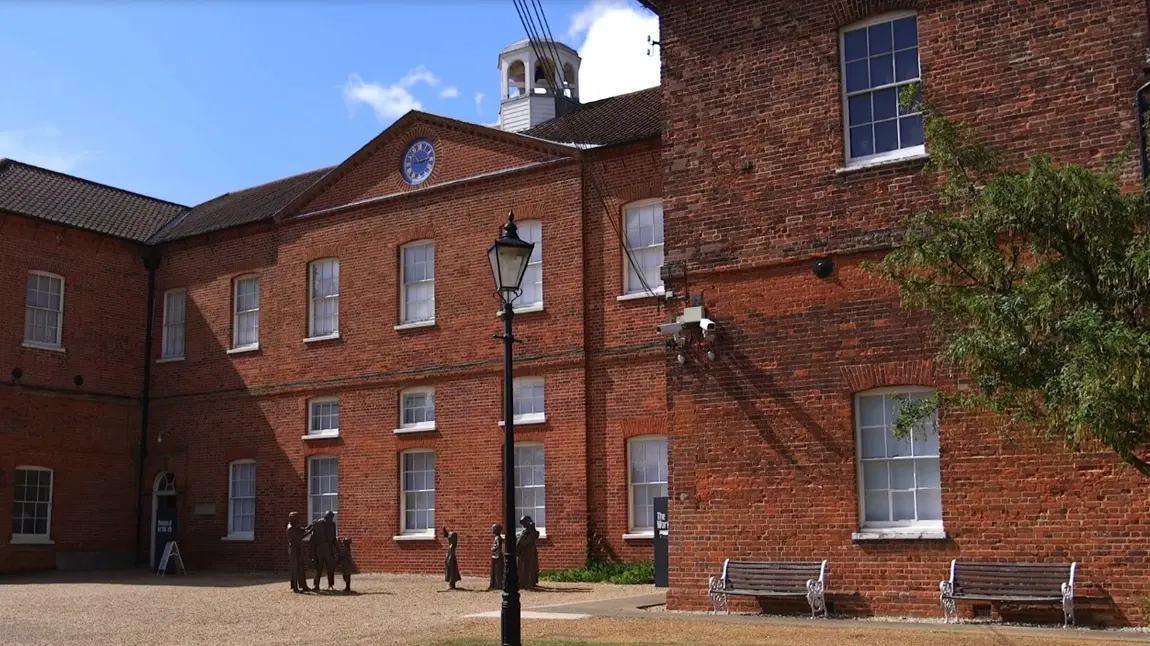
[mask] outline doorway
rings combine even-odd
[[[156,476],[153,488],[150,563],[150,568],[154,571],[157,566],[168,541],[175,540],[176,523],[178,512],[175,476],[169,472],[162,472]]]

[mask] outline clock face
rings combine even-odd
[[[407,149],[403,157],[401,171],[404,180],[411,185],[417,185],[429,178],[435,163],[435,148],[429,139],[421,138],[412,142]]]

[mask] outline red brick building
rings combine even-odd
[[[880,258],[896,237],[901,217],[929,203],[933,179],[919,173],[925,154],[920,117],[900,113],[892,98],[901,84],[920,80],[926,97],[957,119],[973,122],[985,138],[1017,160],[1027,152],[1048,151],[1058,160],[1099,166],[1137,139],[1132,96],[1142,82],[1147,44],[1147,4],[1138,0],[1013,2],[1009,0],[742,2],[696,3],[659,1],[663,63],[663,154],[668,290],[703,297],[708,317],[719,323],[711,361],[697,344],[683,365],[667,361],[670,442],[671,608],[708,608],[707,577],[718,574],[725,558],[829,560],[828,599],[836,612],[939,616],[939,585],[952,559],[1079,563],[1076,593],[1079,619],[1138,623],[1150,580],[1150,490],[1146,481],[1107,452],[1069,454],[1060,444],[1029,437],[1002,438],[992,420],[953,413],[905,444],[888,437],[893,394],[963,387],[936,364],[928,320],[902,312],[893,288],[858,268],[861,260]],[[833,260],[834,272],[824,279],[814,275],[814,261]]]
[[[189,567],[283,568],[284,519],[294,509],[314,517],[336,509],[340,534],[355,539],[357,565],[364,570],[437,571],[444,549],[437,529],[448,526],[461,533],[460,561],[465,573],[487,573],[491,524],[502,521],[502,346],[491,336],[501,328],[486,251],[513,209],[522,235],[538,244],[516,315],[517,504],[544,532],[540,553],[545,568],[582,565],[589,539],[616,558],[650,558],[651,497],[667,490],[663,349],[653,330],[661,318],[662,228],[658,88],[581,105],[573,80],[558,93],[522,71],[540,64],[525,41],[500,54],[505,85],[503,130],[412,111],[340,164],[182,207],[11,161],[0,169],[5,314],[3,412],[0,458],[0,520],[13,531],[0,539],[0,571],[93,565],[156,560],[155,521],[175,509],[179,545]],[[576,53],[562,48],[556,69],[577,72]],[[633,247],[634,268],[623,251],[623,238]]]

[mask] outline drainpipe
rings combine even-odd
[[[143,263],[148,272],[147,285],[145,338],[143,366],[143,379],[141,397],[141,413],[139,446],[137,461],[137,492],[135,546],[135,563],[141,563],[143,508],[143,490],[149,423],[150,391],[155,298],[155,275],[160,262],[160,253],[153,247],[146,247],[141,254]]]

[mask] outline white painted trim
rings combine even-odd
[[[315,430],[313,426],[313,409],[316,405],[323,404],[336,404],[338,413],[341,415],[340,424],[342,424],[342,409],[338,397],[316,397],[307,400],[307,434],[303,437],[306,439],[324,439],[332,437],[338,437],[340,428],[330,429]]]
[[[50,351],[54,352],[65,353],[66,349],[62,346],[52,346],[29,341],[24,341],[21,346],[25,348]]]
[[[232,323],[232,349],[228,351],[229,354],[259,349],[259,334],[260,312],[262,304],[262,287],[259,273],[249,273],[234,277],[232,284],[232,308],[233,312]],[[242,346],[236,345],[239,328],[238,324],[240,312],[238,308],[238,287],[240,282],[253,278],[256,282],[256,292],[257,306],[255,310],[257,319],[257,335],[255,343]]]
[[[311,433],[300,436],[302,440],[323,440],[339,438],[340,434],[337,429],[333,432]]]
[[[435,541],[437,537],[434,532],[425,532],[423,533],[402,534],[393,536],[393,540],[401,542],[406,541]]]
[[[183,361],[187,358],[182,356],[180,357],[163,358],[156,360],[157,365],[158,364],[170,363]]]
[[[435,431],[436,425],[434,417],[430,422],[425,421],[412,424],[405,424],[403,420],[404,414],[404,401],[406,396],[421,394],[430,396],[433,408],[435,405],[435,390],[434,386],[417,386],[400,391],[398,401],[398,424],[395,433]],[[435,413],[438,412],[436,408]]]
[[[336,340],[341,338],[340,332],[338,330],[331,334],[323,336],[313,337],[307,337],[302,340],[305,344],[325,341],[332,340]]]
[[[892,166],[910,162],[929,159],[929,155],[925,150],[925,146],[917,146],[898,150],[888,154],[868,158],[837,169],[835,171],[837,175],[844,175],[866,170],[887,166]]]
[[[243,533],[229,534],[221,538],[221,541],[228,542],[254,542],[254,532],[248,533]]]
[[[228,535],[222,540],[254,540],[254,538],[243,539],[242,537],[249,534],[254,536],[254,532],[235,532],[231,530],[233,521],[232,506],[234,480],[232,471],[234,466],[244,464],[252,464],[254,469],[257,462],[253,459],[246,458],[234,460],[228,463],[228,469],[227,473],[228,481],[228,494],[227,519]],[[255,492],[253,492],[253,500],[256,499]],[[253,528],[255,518],[253,509]],[[258,470],[254,477],[258,477]]]
[[[48,537],[32,535],[19,535],[13,534],[10,540],[10,544],[15,545],[53,545],[56,543]]]
[[[940,529],[927,529],[879,528],[874,529],[865,529],[851,534],[852,541],[908,540],[944,540],[948,538],[948,534]]]
[[[399,493],[399,526],[401,530],[400,536],[418,538],[405,538],[393,537],[397,540],[435,540],[435,529],[408,531],[405,526],[406,520],[406,491],[403,483],[405,474],[403,461],[406,454],[425,453],[430,453],[435,456],[435,450],[431,448],[414,448],[400,452],[398,474],[400,482],[398,487]],[[436,486],[432,490],[438,492],[437,484],[439,465],[437,457],[433,474],[433,482]]]
[[[408,242],[400,246],[398,251],[399,275],[399,302],[400,312],[399,325],[395,326],[396,330],[435,325],[436,275],[437,273],[435,269],[437,265],[436,246],[434,239],[421,239]],[[406,307],[406,295],[407,287],[405,275],[405,252],[410,248],[422,247],[430,246],[433,269],[430,280],[420,282],[431,282],[432,292],[431,306],[433,316],[429,319],[417,321],[408,321]]]
[[[661,287],[656,289],[652,292],[640,292],[621,295],[617,296],[616,300],[620,302],[644,299],[649,298],[657,298],[662,297],[666,294],[665,289]]]
[[[660,211],[663,218],[663,233],[665,237],[665,214],[662,209],[663,197],[658,197],[633,201],[622,205],[620,212],[621,234],[620,239],[622,268],[621,283],[623,294],[616,300],[630,300],[630,298],[640,298],[655,297],[661,295],[665,289],[665,285],[652,286],[650,292],[644,289],[632,290],[629,284],[629,277],[630,261],[628,257],[627,249],[636,250],[629,246],[626,237],[628,210],[656,204],[660,204]],[[659,245],[663,250],[665,264],[665,242]],[[649,247],[642,247],[642,249],[650,248],[656,245]]]
[[[53,544],[52,537],[52,521],[55,497],[55,490],[56,482],[54,469],[35,465],[17,465],[13,471],[13,480],[15,480],[15,472],[20,470],[33,471],[47,471],[51,477],[51,481],[49,489],[48,512],[46,523],[46,530],[44,534],[12,534],[11,543],[16,544]],[[9,500],[14,501],[14,497]]]
[[[156,518],[158,507],[158,496],[175,496],[177,492],[173,491],[169,491],[159,492],[158,488],[164,477],[169,471],[160,471],[154,479],[152,493],[152,510],[151,525],[149,531],[150,539],[149,566],[154,571],[158,564],[155,561],[156,523]]]
[[[653,530],[650,532],[631,532],[627,533],[622,536],[623,540],[654,540],[654,534]]]
[[[512,396],[513,408],[518,398],[518,393],[521,386],[532,386],[539,385],[543,387],[544,394],[543,399],[543,412],[520,415],[513,415],[513,422],[517,425],[539,424],[546,422],[545,413],[547,406],[546,381],[545,377],[535,376],[526,376],[522,377],[515,377],[512,381]],[[500,425],[505,426],[502,422]]]
[[[24,347],[63,351],[63,327],[65,307],[66,285],[66,280],[63,276],[49,272],[38,270],[30,270],[28,275],[37,275],[59,280],[61,284],[60,291],[60,296],[59,323],[57,327],[57,343],[47,344],[35,342],[24,339]],[[25,280],[25,312],[28,308],[27,291],[27,283]]]
[[[541,250],[540,255],[540,260],[536,263],[531,263],[529,257],[528,268],[537,264],[540,268],[540,277],[541,291],[539,303],[528,305],[522,308],[516,308],[513,302],[513,312],[517,313],[529,311],[541,311],[545,297],[545,282],[543,279],[543,259]],[[538,218],[523,220],[518,223],[520,232],[526,227],[538,224],[539,228],[539,240],[529,240],[521,235],[520,237],[525,241],[538,245],[543,245],[543,224],[542,220]]]
[[[393,434],[405,434],[429,432],[433,432],[438,429],[434,421],[430,423],[422,423],[407,427],[402,427],[393,429]]]
[[[538,304],[523,308],[517,308],[513,306],[513,314],[518,315],[536,313],[545,311],[543,303]],[[503,313],[501,309],[495,313],[496,318],[501,318]]]
[[[318,495],[311,490],[313,462],[317,460],[330,460],[334,459],[336,462],[336,499],[338,508],[340,463],[338,455],[328,454],[309,455],[306,461],[307,493],[308,502],[307,506],[308,522],[315,518],[321,510],[316,510],[312,508],[313,500],[313,496]],[[336,516],[335,520],[338,521],[338,511],[334,511]],[[322,512],[330,511],[326,509]]]
[[[627,493],[627,510],[629,531],[624,537],[630,536],[636,538],[649,535],[653,537],[654,529],[636,531],[634,523],[634,509],[632,473],[632,442],[656,439],[662,439],[667,445],[669,457],[669,435],[648,434],[627,438],[625,445],[625,467],[627,475],[626,481]],[[667,470],[668,480],[670,473],[670,463],[668,458]]]
[[[546,424],[547,420],[545,414],[536,414],[538,415],[524,416],[519,416],[513,417],[513,422],[516,427],[520,426],[539,425]],[[498,422],[498,426],[502,427],[505,426],[505,421],[502,420]]]

